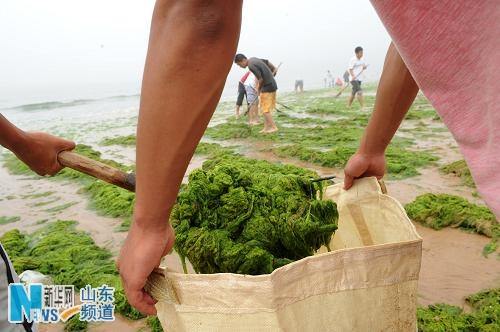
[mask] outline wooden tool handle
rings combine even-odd
[[[91,159],[71,151],[64,151],[58,154],[58,159],[59,163],[64,166],[86,174],[133,192],[135,191],[135,174],[131,173],[127,173],[105,164]]]

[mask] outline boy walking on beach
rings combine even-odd
[[[364,60],[363,55],[363,48],[359,46],[355,48],[355,56],[351,58],[349,63],[348,70],[350,76],[350,82],[352,86],[352,92],[348,102],[348,107],[351,107],[353,101],[356,94],[362,108],[364,104],[361,85],[363,78],[363,73],[367,66]]]
[[[257,77],[257,90],[260,100],[260,108],[264,118],[264,127],[261,133],[270,133],[278,131],[278,129],[272,117],[272,112],[276,106],[276,98],[277,84],[274,78],[274,74],[266,63],[261,59],[253,57],[249,59],[243,54],[237,54],[234,59],[235,63],[242,68],[247,68]]]

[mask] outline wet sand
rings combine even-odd
[[[488,238],[480,235],[467,233],[461,230],[448,228],[437,231],[416,224],[417,231],[423,238],[422,267],[421,265],[419,288],[419,304],[424,305],[435,303],[446,303],[461,306],[465,305],[464,297],[486,288],[500,287],[500,260],[493,254],[486,258],[481,255],[484,246],[489,242]]]
[[[108,248],[116,256],[126,236],[126,232],[118,232],[117,227],[122,223],[119,219],[100,216],[89,208],[86,196],[79,192],[82,186],[68,181],[57,181],[29,176],[13,176],[0,166],[0,216],[21,216],[21,221],[0,225],[0,234],[16,227],[26,232],[30,232],[42,226],[39,222],[47,219],[51,221],[59,219],[78,221],[78,228],[90,233],[98,245]],[[417,225],[418,231],[424,239],[419,288],[419,305],[441,302],[463,306],[465,296],[489,287],[500,287],[500,260],[493,255],[488,259],[480,255],[484,246],[490,239],[480,235],[467,233],[457,229],[447,229],[436,231]],[[439,162],[434,166],[419,170],[421,175],[403,180],[386,180],[389,193],[403,204],[409,203],[418,195],[430,192],[455,194],[479,204],[484,204],[481,199],[473,195],[475,190],[464,186],[461,180],[451,175],[443,175],[438,168],[441,164],[462,159],[450,133],[437,130],[431,134],[418,139],[418,134],[400,131],[398,136],[417,138],[419,148],[433,149],[440,158]],[[121,122],[113,126],[110,132],[105,125],[114,118],[110,114],[106,118],[107,123],[101,123],[98,118],[94,120],[96,130],[80,131],[75,137],[81,143],[89,144],[103,153],[103,157],[130,165],[135,164],[135,149],[131,147],[112,146],[100,147],[98,142],[104,137],[132,134],[135,130],[136,111],[129,111],[126,116],[122,114]],[[266,150],[270,144],[233,140],[222,145],[242,145],[241,153],[250,157],[272,161],[288,163],[314,170],[321,176],[337,175],[335,182],[342,181],[343,169],[322,167],[290,158],[281,158]],[[144,321],[133,322],[120,317],[115,323],[92,326],[92,331],[136,331],[144,326]],[[175,253],[166,257],[164,262],[169,268],[182,272],[181,264],[178,257]],[[24,124],[33,129],[42,130],[51,130],[44,121],[34,122],[33,118],[27,118]],[[187,182],[187,175],[203,163],[204,157],[195,156],[191,162],[183,182]],[[232,108],[228,108],[226,112],[216,112],[211,125],[223,122],[226,116],[232,112]],[[68,203],[75,204],[57,213],[48,212],[47,209]],[[39,331],[62,331],[62,324],[43,326]],[[53,190],[52,196],[32,198],[22,196],[42,193]],[[445,128],[440,122],[424,120],[430,127],[440,129]],[[404,122],[402,129],[414,128],[420,120]],[[291,95],[289,99],[282,99],[286,104],[301,97]],[[304,97],[310,99],[328,96],[325,93]],[[74,123],[79,125],[88,119],[80,119]],[[65,119],[64,123],[69,129],[70,125]],[[44,206],[36,204],[50,202]],[[58,130],[64,133],[58,124]]]

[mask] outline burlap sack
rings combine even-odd
[[[381,331],[416,331],[417,282],[421,263],[421,239],[399,202],[383,193],[375,177],[357,180],[354,187],[348,191],[342,189],[343,184],[337,184],[327,188],[325,198],[337,202],[340,216],[339,227],[330,245],[332,251],[328,252],[323,248],[315,255],[282,267],[268,275],[252,276],[232,274],[184,274],[171,272],[167,269],[159,270],[151,276],[147,287],[151,294],[160,301],[156,304],[158,316],[165,331]]]

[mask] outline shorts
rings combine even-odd
[[[295,83],[295,89],[296,91],[299,87],[302,91],[303,87],[303,80],[296,80]]]
[[[357,93],[362,94],[361,81],[357,80],[353,80],[352,82],[351,80],[352,90],[352,96],[355,96]]]
[[[260,110],[262,114],[269,113],[276,108],[276,91],[272,92],[261,92],[260,97]]]
[[[349,73],[345,72],[347,73],[344,73],[343,78],[345,83],[348,84],[349,82]]]
[[[240,82],[239,81],[238,90],[238,94],[236,104],[238,106],[242,106],[244,98],[246,97],[246,90],[244,85]],[[248,100],[247,101],[248,103]]]
[[[36,326],[25,321],[24,324],[16,324],[8,322],[8,284],[15,282],[20,282],[5,251],[0,243],[0,332],[11,332],[34,331],[36,330]]]
[[[253,87],[246,85],[245,87],[247,99],[248,104],[251,105],[255,104],[258,105],[259,100],[257,92]]]

